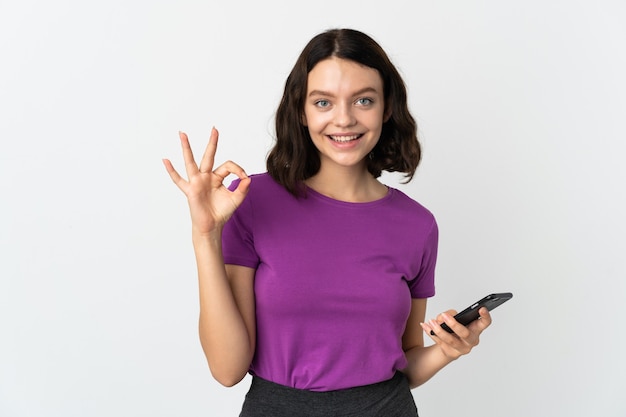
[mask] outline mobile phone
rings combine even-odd
[[[461,324],[465,326],[479,318],[479,314],[478,312],[480,308],[485,307],[490,311],[509,300],[513,297],[512,293],[507,292],[505,293],[494,293],[486,296],[477,302],[472,304],[464,310],[455,315],[454,318]],[[449,333],[454,333],[452,329],[443,322],[440,326]],[[431,335],[435,335],[434,331],[430,331]]]

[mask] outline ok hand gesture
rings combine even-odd
[[[179,132],[187,176],[187,180],[181,177],[167,158],[163,160],[166,169],[174,183],[187,197],[191,215],[193,232],[201,234],[209,234],[215,231],[219,231],[244,199],[247,193],[251,180],[240,166],[231,161],[226,162],[214,169],[214,161],[219,134],[217,130],[213,128],[205,151],[199,165],[195,162],[187,135]],[[241,180],[236,189],[232,192],[226,188],[223,183],[225,178],[230,174],[234,174]]]

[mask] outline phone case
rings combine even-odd
[[[513,297],[512,293],[508,292],[504,293],[496,293],[490,294],[465,309],[454,316],[457,321],[465,326],[469,324],[480,317],[478,312],[481,307],[485,307],[490,311],[509,300]],[[443,322],[440,326],[449,333],[454,333],[452,329]],[[431,334],[435,334],[432,330]]]

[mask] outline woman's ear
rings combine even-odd
[[[306,116],[304,112],[302,112],[301,115],[301,121],[302,125],[306,127],[307,125],[307,121]]]

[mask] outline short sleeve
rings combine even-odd
[[[434,218],[431,227],[425,238],[423,248],[420,267],[417,276],[408,282],[412,298],[427,298],[435,295],[435,270],[437,258],[438,244],[438,238],[439,236],[437,223]]]
[[[251,193],[250,191],[243,202],[237,209],[225,225],[222,234],[222,250],[224,263],[249,267],[254,268],[258,268],[259,260],[254,244],[253,224],[254,226]],[[232,191],[237,187],[239,180],[235,180],[228,188]]]

